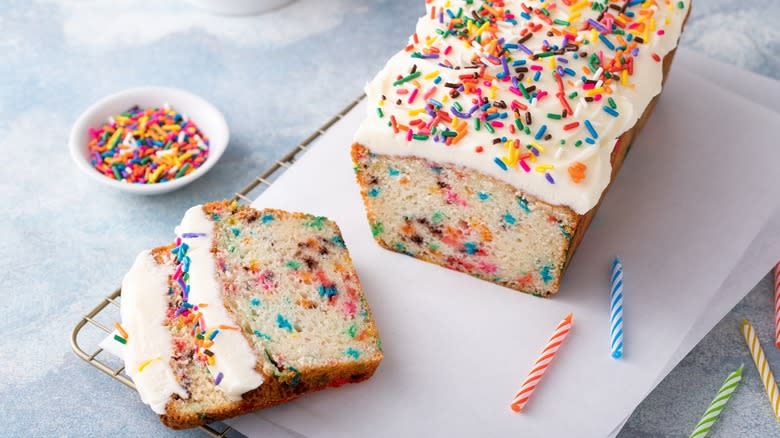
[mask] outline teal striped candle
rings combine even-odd
[[[689,438],[703,438],[709,433],[733,393],[737,389],[742,377],[743,364],[737,370],[728,376],[719,390],[716,396],[692,432]]]

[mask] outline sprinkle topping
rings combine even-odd
[[[654,93],[654,77],[639,70],[650,69],[661,79],[658,56],[674,47],[688,3],[668,0],[623,1],[599,0],[430,0],[409,45],[389,62],[387,67],[367,89],[369,96],[376,99],[369,119],[388,130],[412,155],[459,153],[457,163],[468,160],[489,163],[493,173],[498,172],[519,180],[539,181],[553,192],[564,182],[566,190],[600,190],[604,187],[589,180],[596,174],[585,169],[602,169],[595,161],[609,156],[609,151],[594,154],[590,149],[612,148],[617,137],[633,125]],[[375,149],[369,138],[364,145]],[[458,149],[468,150],[469,157]]]
[[[90,141],[88,145],[92,166],[105,176],[120,181],[143,184],[151,184],[169,181],[187,175],[202,165],[209,156],[209,140],[191,120],[166,105],[162,108],[151,108],[145,109],[135,106],[120,114],[109,118],[108,122],[97,129],[89,128]]]
[[[193,339],[195,347],[194,358],[207,365],[214,365],[216,359],[210,348],[214,343],[221,330],[236,330],[236,327],[221,325],[217,327],[209,327],[200,309],[206,305],[189,303],[189,294],[190,288],[189,279],[190,259],[187,254],[189,247],[182,238],[198,238],[205,237],[206,233],[183,233],[176,240],[175,245],[171,250],[177,265],[171,280],[179,286],[180,302],[174,313],[177,322],[189,328],[189,332]],[[221,371],[215,381],[216,386],[222,380]]]

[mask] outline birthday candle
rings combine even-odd
[[[777,348],[780,348],[780,262],[778,262],[774,269],[774,288],[775,320],[775,344]]]
[[[766,358],[755,331],[752,326],[747,320],[742,320],[742,332],[752,356],[763,383],[773,411],[778,421],[780,421],[780,394],[774,377],[767,362]]]
[[[565,339],[571,328],[573,315],[570,312],[559,324],[556,328],[554,333],[543,350],[540,356],[536,361],[533,368],[528,375],[522,384],[520,389],[514,397],[510,405],[511,409],[516,412],[521,412],[527,403],[545,372]]]
[[[623,351],[623,268],[619,259],[615,257],[611,267],[610,296],[610,333],[611,351],[612,357],[617,358],[622,357]]]
[[[737,370],[728,375],[718,392],[716,396],[710,404],[691,434],[689,438],[704,438],[709,432],[728,402],[732,394],[737,388],[742,378],[743,364]]]

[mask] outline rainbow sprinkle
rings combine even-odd
[[[685,9],[685,2],[671,1],[544,0],[532,2],[508,2],[504,0],[469,1],[462,2],[428,2],[429,18],[435,29],[431,34],[414,34],[405,50],[416,63],[391,78],[392,88],[377,101],[376,113],[394,133],[403,137],[407,142],[430,141],[448,146],[457,145],[469,132],[486,131],[493,135],[493,163],[503,171],[523,170],[531,178],[543,177],[550,185],[566,175],[576,185],[587,178],[585,163],[577,163],[560,173],[549,167],[548,157],[567,146],[598,145],[600,123],[595,120],[572,120],[579,109],[592,103],[609,118],[621,117],[621,111],[613,97],[635,89],[634,64],[650,58],[660,63],[661,57],[652,51],[654,39],[663,38],[671,21],[658,11]],[[410,119],[403,121],[388,112],[387,103],[406,111]],[[532,109],[541,102],[545,109],[532,116]],[[517,143],[505,154],[502,149],[509,143]],[[539,144],[548,148],[558,145],[546,154]],[[509,98],[501,98],[499,93],[509,91]],[[480,145],[474,153],[482,153],[486,149]],[[441,75],[444,69],[458,74]],[[463,59],[463,49],[466,53],[471,59]]]
[[[114,336],[114,339],[121,343],[126,344],[127,340],[129,339],[129,335],[119,322],[115,322],[114,325],[115,329],[119,332],[119,334]]]
[[[161,360],[161,357],[157,357],[146,360],[139,364],[138,368],[138,372],[142,372],[147,366],[156,361]]]
[[[190,287],[189,280],[190,258],[187,254],[189,247],[181,238],[200,238],[208,236],[203,233],[183,233],[176,240],[174,246],[171,250],[177,264],[171,279],[178,287],[181,300],[173,315],[178,321],[177,323],[187,327],[195,346],[194,358],[207,366],[215,364],[216,360],[213,352],[209,349],[214,343],[219,334],[224,330],[238,330],[238,327],[222,325],[213,328],[209,328],[201,311],[205,304],[194,304],[189,302],[189,296]],[[218,372],[215,379],[215,385],[219,385],[223,377],[222,373]]]
[[[103,175],[118,181],[139,184],[154,184],[173,180],[189,174],[205,163],[209,154],[209,141],[193,121],[172,109],[167,104],[160,108],[151,108],[145,109],[135,106],[120,114],[109,118],[109,122],[97,129],[89,128],[90,141],[88,145],[92,166]]]

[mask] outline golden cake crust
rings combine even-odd
[[[244,394],[241,401],[234,402],[223,407],[202,413],[187,412],[179,408],[176,400],[171,400],[166,407],[166,414],[160,416],[161,423],[173,429],[187,429],[237,416],[297,399],[303,395],[330,387],[336,387],[348,383],[357,383],[372,377],[383,357],[381,353],[365,361],[340,364],[330,367],[315,367],[301,370],[300,382],[295,386],[286,385],[271,376],[265,376],[265,382],[259,387]]]

